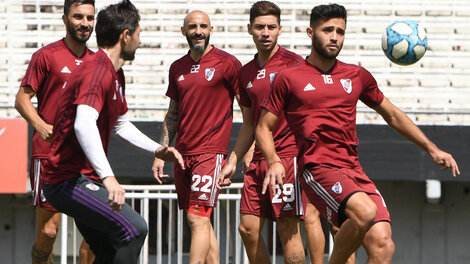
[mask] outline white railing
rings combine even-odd
[[[133,208],[140,212],[143,218],[149,223],[150,201],[155,199],[157,203],[157,215],[155,226],[149,226],[149,230],[156,227],[156,237],[152,237],[148,236],[141,251],[140,264],[156,263],[161,264],[166,257],[167,263],[175,263],[182,264],[185,256],[185,252],[183,252],[183,228],[184,224],[183,215],[183,211],[177,209],[176,195],[174,185],[122,185],[126,192],[126,197]],[[234,183],[229,187],[225,188],[221,191],[218,199],[217,206],[214,210],[212,216],[213,227],[219,244],[220,258],[220,263],[233,263],[237,264],[248,263],[241,237],[238,231],[240,202],[242,183]],[[60,263],[64,264],[68,263],[68,243],[72,243],[71,257],[73,264],[78,263],[78,259],[77,255],[78,249],[76,239],[77,235],[75,226],[73,226],[72,235],[69,237],[67,216],[63,215],[61,225],[61,238]],[[167,241],[168,247],[167,252],[163,252],[163,207],[164,203],[168,203],[168,212]],[[272,228],[272,243],[270,246],[272,250],[272,263],[276,264],[276,223],[274,222]],[[149,239],[155,239],[155,254],[149,254]],[[263,234],[266,238],[268,231],[266,227]],[[176,238],[176,251],[172,248]],[[190,241],[184,241],[186,244]],[[156,260],[152,260],[153,256]]]

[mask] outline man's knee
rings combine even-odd
[[[351,196],[347,203],[346,209],[346,213],[349,219],[354,223],[362,230],[368,230],[374,223],[377,211],[377,207],[373,201],[365,193],[359,192],[361,193],[356,193]]]
[[[376,234],[372,237],[366,240],[366,248],[369,258],[376,259],[383,263],[390,263],[393,257],[395,249],[395,245],[391,237],[388,233],[379,233],[381,234]]]
[[[41,234],[43,238],[48,240],[55,241],[56,238],[58,233],[58,229],[59,227],[54,224],[55,223],[49,222],[45,224],[41,230]]]

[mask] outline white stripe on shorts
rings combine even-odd
[[[307,183],[315,192],[315,193],[321,197],[335,212],[338,212],[339,205],[337,201],[316,181],[314,180],[313,176],[309,170],[305,169],[304,168],[303,175]]]
[[[304,215],[304,213],[302,199],[300,184],[297,177],[297,157],[295,157],[293,158],[294,178],[294,183],[296,202],[296,215]]]
[[[217,178],[217,177],[220,172],[222,168],[222,163],[224,155],[222,154],[217,154],[216,157],[216,164],[215,166],[213,180],[210,198],[210,205],[212,208],[215,204],[215,198],[217,190],[215,182]]]
[[[40,179],[39,181],[40,176],[41,160],[39,159],[34,159],[33,162],[34,162],[33,169],[33,174],[34,172],[33,178],[34,176],[33,185],[34,183],[33,189],[34,187],[33,194],[33,206],[37,206],[37,202],[40,194],[39,189]]]

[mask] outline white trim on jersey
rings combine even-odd
[[[303,176],[306,181],[307,184],[314,190],[316,194],[320,196],[327,204],[330,207],[336,212],[338,212],[339,206],[338,202],[316,181],[315,181],[311,172],[306,169],[303,172]]]
[[[216,157],[216,163],[214,171],[213,181],[210,198],[210,205],[212,208],[215,204],[215,198],[217,190],[215,182],[217,178],[217,177],[220,172],[222,168],[222,164],[224,156],[223,154],[217,154]]]

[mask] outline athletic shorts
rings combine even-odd
[[[262,194],[262,187],[268,167],[266,160],[256,160],[251,162],[244,176],[244,183],[241,196],[240,209],[240,213],[254,215],[270,219],[275,219],[288,216],[299,216],[303,215],[303,210],[300,186],[297,176],[297,158],[280,158],[287,174],[283,180],[284,191],[277,184],[275,194],[269,186],[265,194]]]
[[[58,212],[53,206],[48,203],[43,193],[42,186],[43,182],[42,175],[44,167],[47,161],[47,158],[45,159],[32,158],[30,166],[30,180],[32,192],[33,200],[33,206],[42,208],[49,211]]]
[[[187,210],[190,204],[211,207],[215,207],[220,189],[217,188],[215,183],[217,176],[226,162],[226,155],[222,154],[217,154],[209,153],[211,154],[191,155],[183,155],[185,170],[182,170],[176,163],[174,169],[174,174],[176,191],[178,196],[178,200],[179,208]]]
[[[147,224],[143,218],[126,203],[119,212],[113,212],[107,202],[109,194],[103,184],[88,178],[82,175],[76,178],[68,179],[62,182],[55,184],[43,184],[44,193],[51,204],[61,212],[73,217],[79,230],[92,249],[100,263],[112,263],[117,250],[121,247],[136,239],[146,235],[148,231]],[[137,263],[138,252],[135,257]]]
[[[303,171],[303,175],[300,180],[302,185],[302,189],[312,204],[316,206],[322,216],[329,222],[339,227],[348,218],[345,214],[345,209],[346,203],[352,194],[359,192],[363,192],[367,194],[377,206],[377,212],[375,222],[384,221],[390,222],[390,216],[384,200],[375,185],[362,170],[357,170],[345,168],[340,168],[321,166],[306,166]]]

